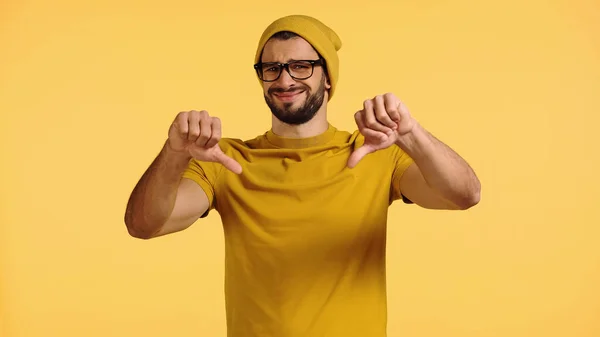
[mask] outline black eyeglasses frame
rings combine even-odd
[[[284,68],[292,78],[296,80],[305,80],[309,78],[314,74],[314,70],[315,66],[324,66],[324,59],[320,58],[316,60],[295,60],[284,63],[276,62],[260,62],[253,65],[254,68],[260,80],[264,82],[274,82],[278,80],[283,72]],[[297,62],[306,62],[312,65],[310,74],[306,77],[296,77],[292,75],[289,68],[290,64],[296,63]],[[279,72],[276,78],[271,80],[265,80],[262,75],[261,68],[265,65],[278,66]]]

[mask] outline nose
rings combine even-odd
[[[286,88],[293,86],[296,82],[291,76],[287,70],[283,68],[280,76],[276,82],[276,83],[280,85],[281,87]]]

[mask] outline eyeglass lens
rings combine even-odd
[[[294,61],[289,63],[287,68],[291,76],[297,79],[305,79],[311,76],[313,71],[313,66],[310,62],[304,61]],[[265,81],[272,81],[276,80],[279,76],[284,67],[280,64],[276,63],[263,63],[259,69],[261,73],[262,79]]]

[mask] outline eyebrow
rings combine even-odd
[[[296,61],[307,60],[313,60],[316,58],[300,58],[298,59],[288,59],[288,60],[284,62],[274,61],[265,61],[261,63],[287,63]],[[318,55],[317,58],[318,60]]]
[[[316,60],[317,60],[320,58],[318,55],[316,56],[311,57],[295,58],[286,59],[288,60],[284,62],[274,61],[260,61],[263,63],[285,63],[297,61]]]

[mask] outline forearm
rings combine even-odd
[[[160,153],[144,173],[133,190],[127,205],[125,217],[125,222],[129,232],[132,236],[142,238],[148,238],[160,230],[169,217],[172,211],[174,206],[178,188],[182,175],[190,160],[189,156],[174,152],[169,147],[166,142]]]
[[[400,147],[415,161],[428,185],[445,199],[461,208],[468,208],[478,203],[480,195],[480,183],[476,175],[467,162],[448,146],[437,139],[417,123],[412,131],[407,134],[400,137],[396,143]]]

